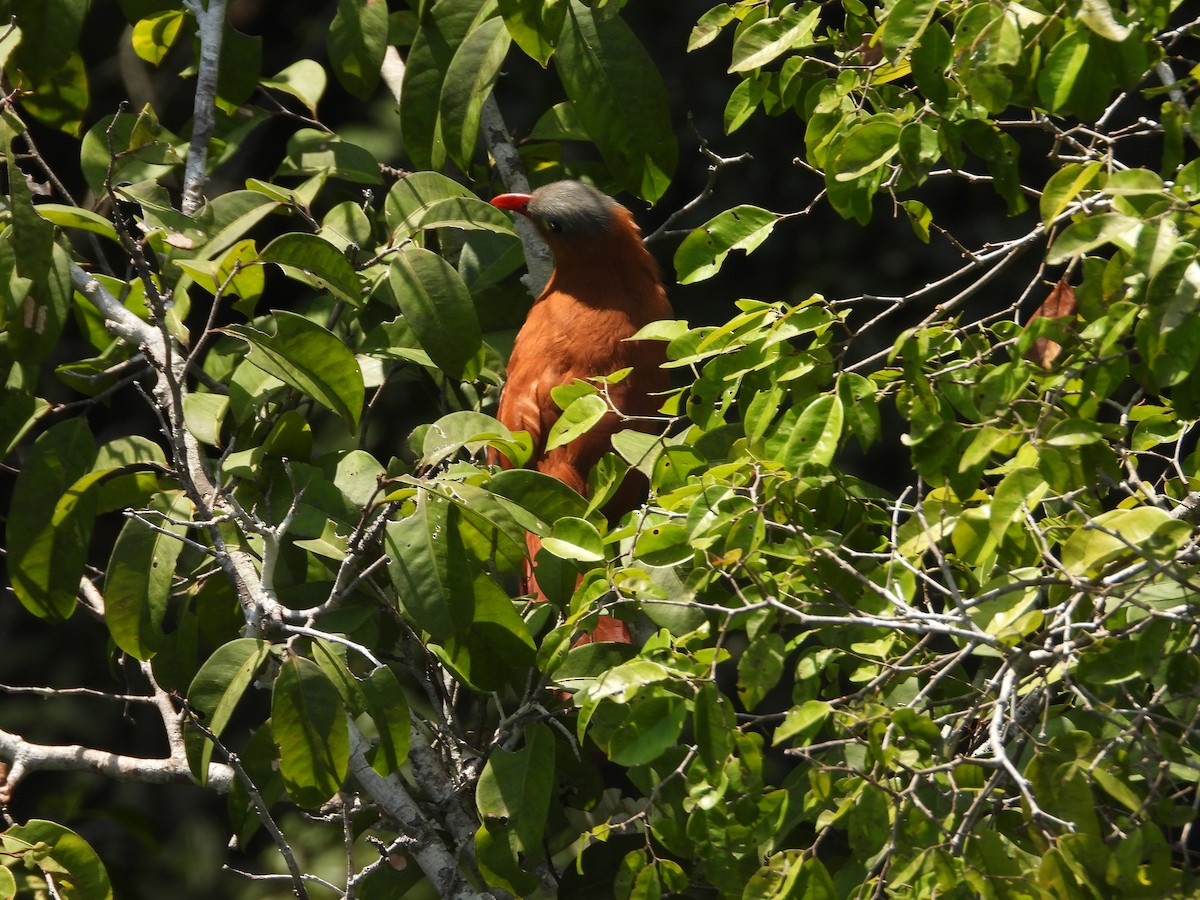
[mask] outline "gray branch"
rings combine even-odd
[[[207,179],[208,146],[215,127],[214,111],[218,85],[218,74],[225,19],[226,0],[209,0],[205,6],[198,0],[185,0],[185,6],[197,20],[200,52],[193,112],[193,129],[185,166],[184,187],[181,208],[185,215],[193,215],[203,202],[203,192]]]

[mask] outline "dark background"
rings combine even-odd
[[[821,190],[820,179],[792,162],[803,150],[803,124],[796,116],[755,116],[731,137],[722,134],[722,110],[737,77],[726,74],[731,40],[728,34],[694,54],[685,53],[689,32],[709,2],[631,2],[622,14],[659,66],[666,83],[681,151],[675,184],[654,209],[624,197],[648,234],[701,191],[709,175],[696,135],[725,157],[750,152],[753,160],[725,169],[714,196],[679,227],[693,227],[739,202],[759,205],[780,213],[806,208]],[[254,886],[219,871],[223,859],[259,870],[274,854],[265,841],[250,848],[261,860],[226,857],[223,800],[195,788],[116,784],[97,776],[52,773],[33,776],[23,783],[9,812],[14,819],[49,818],[72,826],[90,840],[106,862],[120,898],[247,896],[288,896],[286,886]],[[677,315],[695,324],[724,322],[738,298],[796,301],[818,292],[835,299],[867,293],[902,295],[950,272],[962,262],[959,252],[944,238],[922,244],[882,197],[869,226],[844,221],[821,202],[807,216],[786,222],[749,258],[734,253],[718,276],[693,286],[668,286]],[[64,626],[45,627],[29,616],[9,593],[0,603],[0,683],[142,690],[137,669],[115,663],[102,628],[80,613]],[[127,26],[114,0],[94,0],[83,45],[91,79],[92,101],[85,129],[124,100],[153,103],[165,125],[179,133],[190,119],[192,82],[176,78],[178,58],[153,72],[129,52]],[[91,699],[37,699],[0,693],[0,725],[38,742],[79,744],[141,755],[166,752],[154,710]],[[273,74],[301,57],[325,59],[324,44],[337,3],[234,0],[230,14],[236,28],[263,39],[263,74]],[[1023,234],[1034,223],[1034,211],[1011,220],[993,191],[947,179],[928,183],[920,193],[938,223],[969,248]],[[348,139],[364,144],[389,166],[406,167],[393,102],[381,86],[366,104],[350,96],[332,78],[320,108],[323,121]],[[512,132],[520,138],[550,104],[564,99],[556,78],[515,51],[496,91]],[[278,120],[263,127],[212,181],[211,194],[240,186],[247,177],[270,178],[297,123]],[[81,202],[88,202],[79,169],[77,140],[32,126],[45,159]],[[908,482],[896,421],[884,443],[870,456],[847,460],[849,467],[884,486]],[[126,402],[92,412],[91,421],[100,437],[148,429],[141,403]],[[1001,309],[1011,303],[1033,276],[1038,253],[1032,253],[972,303]],[[1022,153],[1024,183],[1042,185],[1049,171],[1044,148],[1032,137]],[[927,305],[896,317],[890,330],[856,352],[870,353],[931,308]],[[670,284],[676,236],[652,245]],[[97,560],[103,560],[120,521],[117,517],[97,529]],[[371,451],[386,461],[394,435],[382,431]],[[0,483],[0,501],[7,501],[12,471]],[[405,399],[418,407],[428,398],[416,389]],[[340,849],[324,850],[337,872]],[[496,187],[481,182],[473,186],[486,198]],[[424,410],[413,407],[408,416],[420,422]]]

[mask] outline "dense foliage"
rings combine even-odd
[[[1200,344],[1200,27],[1175,0],[927,0],[698,4],[689,44],[652,58],[621,0],[340,0],[328,3],[324,45],[268,73],[263,41],[230,27],[221,0],[0,0],[4,159],[0,440],[8,468],[4,547],[12,595],[50,636],[84,616],[90,651],[113,660],[89,688],[156,714],[166,757],[39,743],[37,732],[0,730],[0,801],[31,814],[0,835],[0,896],[112,897],[101,857],[71,829],[20,804],[41,773],[88,769],[117,780],[190,783],[228,797],[226,832],[276,874],[221,881],[223,893],[280,896],[780,896],[1161,897],[1194,891],[1200,707],[1197,448]],[[546,268],[533,237],[484,201],[495,192],[574,176],[655,203],[681,170],[708,166],[710,184],[675,214],[674,281],[696,285],[766,248],[818,207],[863,226],[893,216],[910,222],[912,255],[952,246],[959,262],[916,290],[804,299],[727,296],[723,324],[655,323],[640,337],[664,342],[675,379],[654,432],[622,431],[583,496],[532,470],[488,465],[487,450],[527,461],[530,442],[493,419],[508,347],[529,297],[517,276]],[[737,160],[679,143],[662,75],[687,52],[729,70],[723,145],[763,119],[819,187],[803,210],[712,206]],[[150,103],[97,108],[88,24],[123,13],[122,77],[190,78],[187,112]],[[322,105],[333,78],[341,95],[389,104],[382,118],[403,137],[403,158],[377,158],[358,118],[334,131]],[[602,418],[613,372],[558,391],[564,412],[550,442],[568,443]],[[945,183],[998,197],[1009,216],[972,223],[983,244],[970,247],[933,201]],[[506,66],[520,65],[546,106],[516,144],[492,91]],[[651,483],[646,505],[610,527],[600,508],[631,468]],[[551,603],[513,596],[530,531],[542,536],[538,578]],[[601,610],[629,622],[635,645],[576,642]],[[37,146],[55,131],[73,142],[77,163],[52,165]],[[46,668],[0,690],[65,696]],[[862,463],[883,454],[901,471],[898,490]],[[260,141],[283,123],[285,142]]]

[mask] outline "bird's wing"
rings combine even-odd
[[[548,427],[544,420],[542,395],[548,395],[549,388],[545,387],[538,381],[514,381],[510,374],[510,378],[501,396],[496,418],[512,431],[524,430],[530,434],[536,453],[540,454],[540,448],[544,446],[546,431]]]

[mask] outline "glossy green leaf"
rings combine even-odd
[[[506,28],[512,38],[524,52],[542,66],[546,67],[556,47],[566,16],[568,4],[565,0],[499,0],[499,8]]]
[[[131,38],[134,51],[139,57],[154,66],[160,65],[174,45],[186,21],[186,16],[182,8],[163,12],[140,20],[134,25]]]
[[[845,419],[841,400],[835,395],[821,395],[803,408],[791,406],[784,414],[777,427],[767,437],[764,443],[766,453],[792,470],[806,464],[830,466],[838,448]]]
[[[436,253],[418,247],[409,247],[397,254],[391,263],[389,274],[393,291],[407,322],[432,360],[452,378],[470,381],[477,376],[482,365],[482,338],[478,319],[470,293],[456,270]]]
[[[585,519],[574,517],[563,517],[554,522],[550,533],[542,538],[542,546],[555,555],[563,559],[585,562],[599,562],[605,559],[602,539],[597,529]]]
[[[269,655],[270,645],[265,641],[247,638],[240,638],[219,646],[198,670],[187,691],[187,699],[190,706],[200,717],[201,724],[220,737],[239,702]],[[207,784],[209,763],[214,750],[213,744],[195,728],[187,728],[185,732],[185,744],[189,763],[194,778],[202,785]]]
[[[847,131],[839,143],[836,155],[827,163],[827,175],[832,175],[835,181],[844,182],[855,180],[885,165],[900,149],[901,126],[893,116],[876,116]]]
[[[506,213],[474,197],[450,197],[429,204],[421,213],[418,227],[422,229],[453,228],[468,230],[488,231],[505,235],[513,235],[513,225]]]
[[[892,58],[898,58],[920,40],[929,24],[938,5],[937,0],[900,0],[888,10],[879,34],[879,39],[886,53]]]
[[[794,3],[786,5],[778,15],[761,18],[738,32],[734,42],[729,73],[743,72],[763,67],[783,54],[811,43],[814,31],[819,19],[821,7],[816,3],[807,2],[799,6]]]
[[[102,118],[88,130],[83,139],[81,150],[81,169],[90,189],[99,194],[104,191],[104,185],[112,165],[111,182],[115,184],[143,182],[161,177],[182,164],[182,157],[176,148],[182,146],[179,138],[161,126],[152,110],[144,109],[138,113],[123,113]]]
[[[71,228],[98,234],[114,241],[118,240],[116,231],[112,223],[102,216],[88,209],[58,203],[38,203],[35,208],[38,215],[61,228]]]
[[[427,465],[437,465],[463,449],[473,457],[489,445],[507,446],[517,444],[511,431],[494,417],[468,410],[461,410],[442,417],[429,426],[422,443],[422,460]]]
[[[344,342],[327,330],[303,317],[284,310],[277,310],[273,315],[275,334],[268,334],[246,326],[231,326],[224,331],[247,342],[250,346],[248,361],[265,372],[279,379],[343,418],[352,430],[356,430],[365,395],[362,373],[353,354]]]
[[[686,526],[680,523],[669,522],[649,526],[639,531],[634,550],[635,558],[643,565],[654,567],[667,567],[679,565],[689,561],[693,558],[694,550],[690,543],[688,530]]]
[[[385,219],[389,228],[403,235],[414,234],[420,227],[420,221],[430,207],[438,201],[448,199],[477,199],[472,192],[443,174],[435,172],[415,172],[397,181],[389,191],[384,204]]]
[[[1071,260],[1107,243],[1124,241],[1141,224],[1137,219],[1115,212],[1101,214],[1085,218],[1070,225],[1057,237],[1047,255],[1047,262],[1053,266]]]
[[[374,721],[379,738],[378,750],[371,766],[382,775],[388,775],[398,770],[407,760],[412,738],[412,727],[409,716],[409,707],[404,691],[392,670],[386,666],[374,670],[360,685],[366,704],[367,712]]]
[[[442,647],[430,646],[433,651],[460,682],[479,692],[501,691],[511,686],[510,675],[534,664],[536,648],[527,626],[518,613],[513,602],[501,587],[487,573],[477,572],[469,588],[474,601],[473,617],[469,628],[457,630],[446,639]]]
[[[440,109],[447,73],[456,51],[474,27],[495,13],[496,0],[442,0],[431,7],[421,19],[420,27],[407,55],[402,91],[404,102],[400,104],[400,127],[406,151],[418,170],[440,171],[447,160]]]
[[[354,306],[360,305],[363,301],[357,276],[348,260],[339,250],[327,241],[314,235],[292,232],[281,236],[270,242],[259,254],[259,262],[279,264],[288,274],[295,274],[290,270],[300,270],[318,279],[339,297]]]
[[[752,252],[769,236],[780,216],[767,210],[752,206],[743,205],[725,211],[690,233],[680,245],[675,254],[674,262],[679,284],[688,284],[707,279],[718,272],[730,251],[741,250],[748,254]]]
[[[400,606],[435,641],[444,641],[457,631],[465,631],[473,622],[475,607],[471,575],[465,564],[465,553],[456,522],[460,512],[444,498],[422,492],[419,497],[415,511],[405,519],[387,524],[385,543],[389,558],[389,571]]]
[[[494,474],[487,484],[488,491],[511,502],[509,508],[520,515],[519,521],[521,525],[540,534],[547,533],[551,525],[560,518],[571,516],[583,517],[588,504],[581,496],[558,479],[530,469],[510,469]]]
[[[1044,224],[1048,226],[1056,220],[1079,195],[1082,191],[1091,185],[1102,170],[1102,165],[1099,161],[1086,164],[1071,163],[1057,170],[1046,183],[1040,202],[1040,210]]]
[[[447,69],[441,100],[439,116],[442,123],[442,139],[450,158],[464,171],[469,171],[477,143],[482,106],[490,96],[512,41],[502,18],[492,18],[481,23],[470,31],[462,44],[458,46]]]
[[[1093,119],[1103,112],[1115,87],[1111,66],[1093,43],[1095,39],[1086,31],[1068,31],[1048,54],[1039,74],[1038,91],[1043,103],[1055,114],[1074,114],[1086,119]]]
[[[602,733],[593,732],[593,737],[604,749],[610,760],[617,765],[634,766],[651,763],[677,744],[687,716],[687,710],[682,698],[674,695],[639,698],[637,702],[630,704],[628,711],[613,728]]]
[[[738,662],[738,695],[746,709],[752,711],[775,686],[782,676],[786,652],[782,638],[777,633],[771,632],[751,641]]]
[[[114,895],[105,867],[94,849],[80,836],[64,826],[54,822],[40,819],[30,819],[24,824],[13,824],[0,837],[14,839],[35,848],[36,852],[26,858],[30,867],[38,866],[53,877],[64,900],[112,900]]]
[[[181,539],[187,532],[185,523],[192,518],[193,504],[181,491],[153,497],[144,518],[164,531],[155,531],[141,520],[130,518],[125,524],[111,554],[104,587],[105,619],[115,644],[136,659],[147,660],[155,654],[163,640],[163,624],[172,587],[176,562],[184,546]]]
[[[652,203],[658,200],[670,185],[678,160],[678,146],[672,126],[667,92],[653,60],[627,25],[619,17],[606,20],[577,0],[570,0],[570,10],[555,58],[557,71],[567,94],[599,152],[621,186]]]
[[[803,746],[811,742],[834,712],[828,702],[820,700],[809,700],[788,710],[783,721],[774,731],[773,742],[779,744],[788,741],[797,746]]]
[[[702,759],[710,772],[720,772],[733,748],[733,731],[736,725],[736,721],[732,705],[713,682],[706,682],[700,686],[694,702],[693,717],[696,744]]]
[[[327,87],[327,78],[324,68],[312,59],[301,59],[291,64],[274,76],[263,80],[263,86],[289,94],[299,100],[314,118],[317,114],[317,106]]]
[[[366,99],[379,81],[381,67],[387,45],[388,25],[388,12],[386,0],[338,0],[337,10],[327,35],[327,45],[333,73],[344,88],[359,99]]]
[[[1191,527],[1187,523],[1172,517],[1166,511],[1153,507],[1140,507],[1132,509],[1119,509],[1098,515],[1090,523],[1073,532],[1062,548],[1063,566],[1073,574],[1097,573],[1106,565],[1118,559],[1145,556],[1152,558],[1162,558],[1173,553],[1191,533]]]
[[[529,854],[540,848],[554,784],[554,770],[555,745],[553,734],[545,724],[535,723],[525,729],[525,741],[521,749],[512,751],[499,747],[491,754],[480,776],[475,797],[476,807],[483,818],[504,820],[513,827],[519,848]]]
[[[14,592],[26,609],[43,619],[64,620],[73,612],[91,534],[97,496],[87,483],[79,485],[92,466],[97,452],[85,421],[75,418],[58,423],[39,436],[17,478],[6,524],[7,567]]]
[[[0,458],[7,457],[28,432],[51,408],[46,401],[22,391],[11,389],[0,395]]]
[[[561,415],[552,426],[547,436],[545,447],[546,452],[567,444],[589,431],[602,420],[609,411],[608,403],[599,393],[589,393],[574,399],[566,406]]]
[[[317,664],[303,657],[293,656],[283,662],[273,684],[271,711],[272,733],[280,754],[280,770],[289,795],[300,806],[313,808],[321,806],[340,789],[345,779],[349,762],[349,735],[346,712],[336,688]]]
[[[708,45],[718,37],[723,29],[735,20],[735,13],[727,3],[721,3],[706,11],[697,21],[689,37],[687,48],[689,53]]]
[[[327,177],[331,176],[357,184],[374,185],[381,181],[379,162],[369,149],[318,129],[300,129],[289,139],[286,157],[279,167],[277,176],[315,177],[311,184],[314,188],[319,187]],[[294,195],[277,184],[260,183],[260,188],[281,198],[291,198],[301,206],[311,206],[312,196],[301,196],[300,188]],[[284,237],[301,236],[294,232]]]

